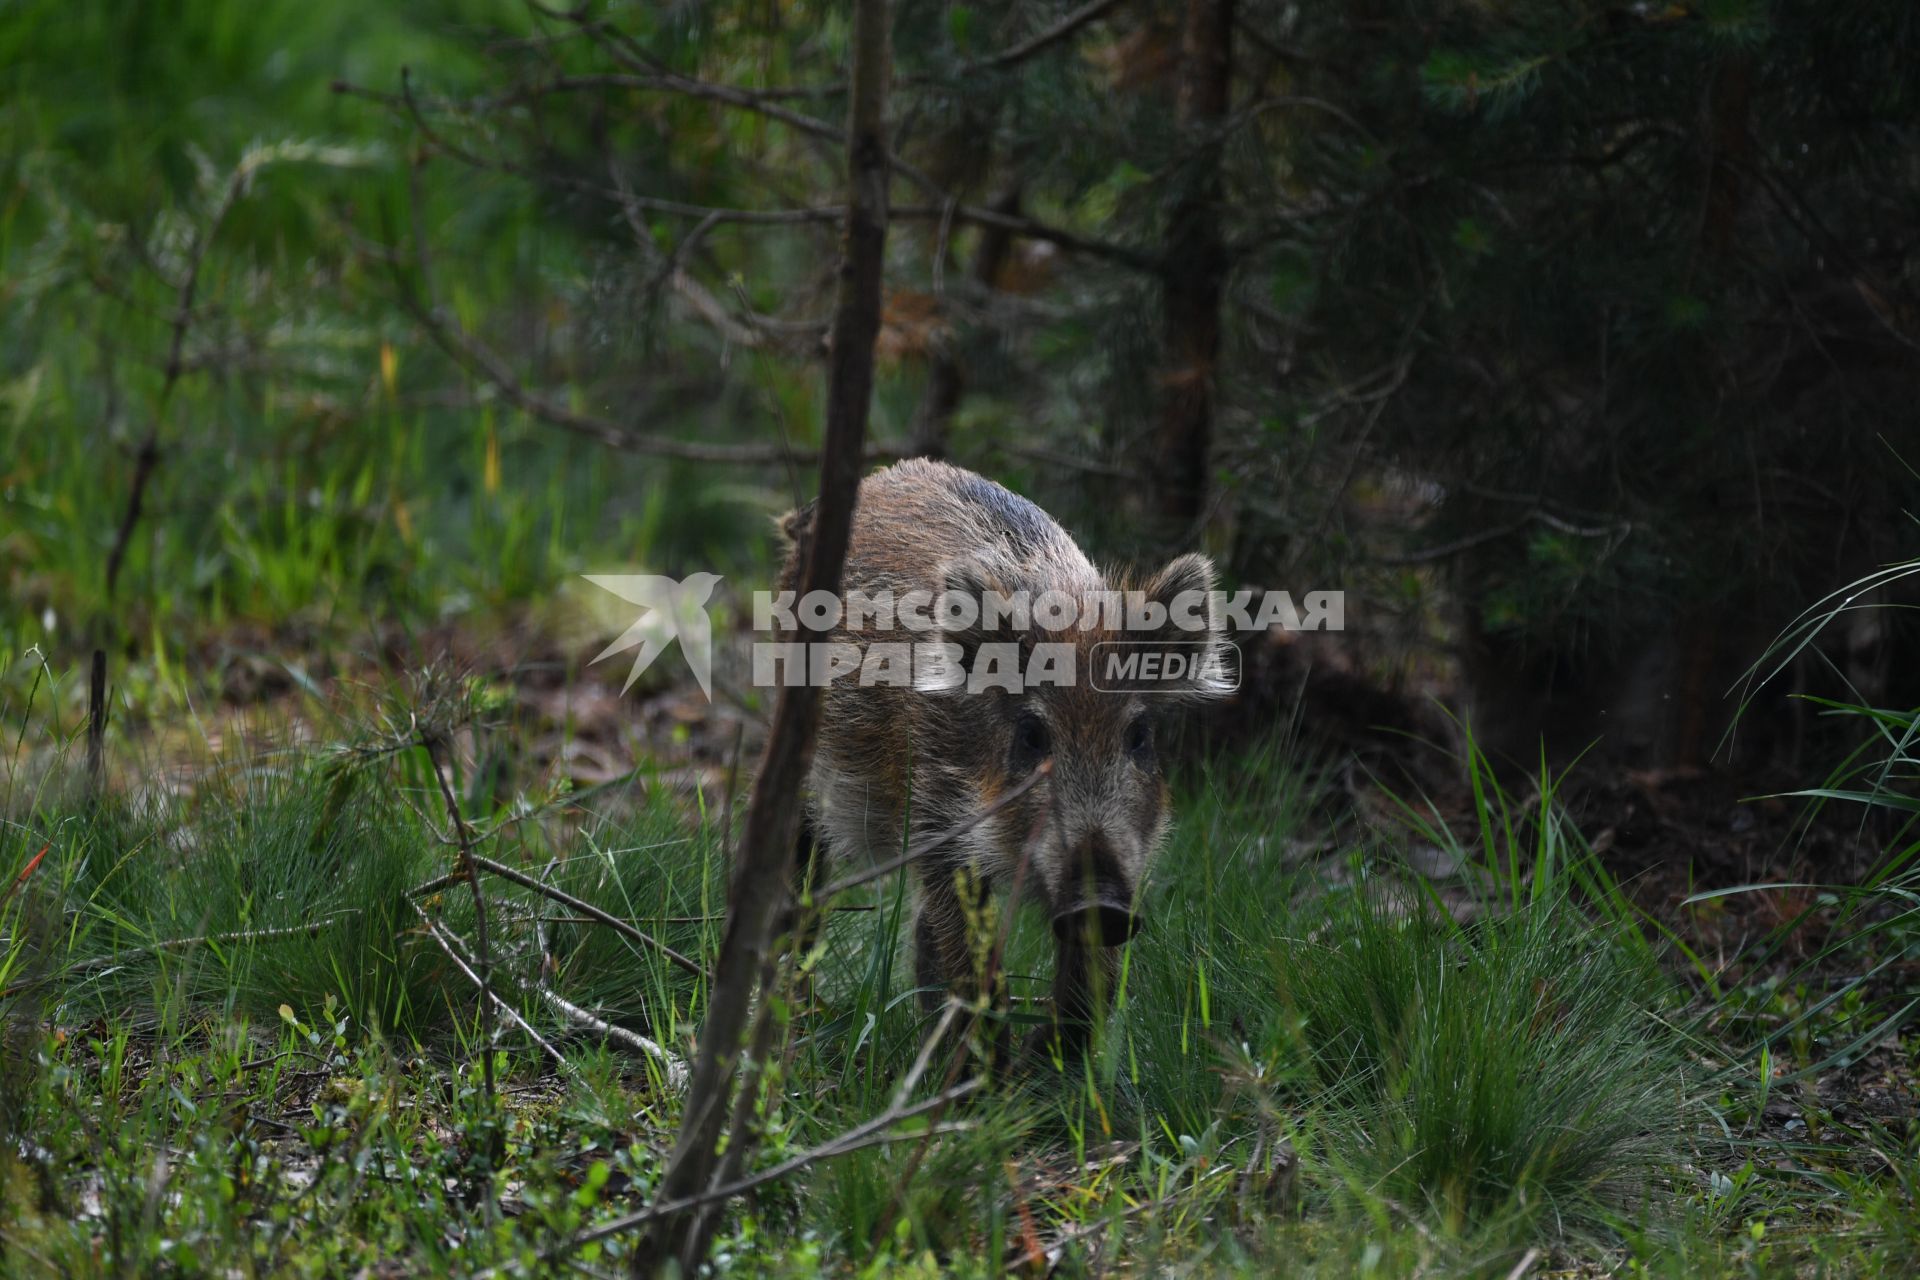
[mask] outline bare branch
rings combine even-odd
[[[509,881],[570,908],[614,930],[627,939],[655,951],[677,966],[695,977],[711,981],[711,975],[700,964],[629,923],[583,900],[506,865],[478,855],[472,855],[473,865],[480,870]],[[428,887],[422,886],[412,892],[416,894]]]
[[[962,79],[978,72],[1004,70],[1052,47],[1118,6],[1120,0],[1092,0],[1079,8],[1069,12],[1052,24],[996,53],[963,63],[953,78]],[[755,89],[748,92],[761,101],[838,96],[847,92],[848,84],[842,80],[815,85]],[[894,77],[893,86],[895,90],[931,82],[936,78],[926,74]]]
[[[550,1262],[586,1245],[700,1206],[722,1202],[768,1183],[775,1182],[822,1161],[906,1138],[915,1139],[964,1132],[974,1127],[969,1122],[954,1122],[903,1135],[886,1132],[900,1123],[946,1107],[974,1093],[984,1086],[984,1080],[975,1077],[907,1107],[889,1107],[888,1111],[786,1161],[696,1195],[656,1204],[598,1225],[571,1238],[542,1257]]]
[[[998,207],[943,202],[900,205],[889,210],[891,220],[949,222],[996,229],[1023,239],[1054,244],[1060,248],[1148,272],[1160,271],[1160,261],[1149,253],[1128,246],[1101,240]],[[715,208],[684,202],[632,195],[622,196],[638,209],[675,216],[746,225],[800,225],[836,222],[845,217],[845,206],[813,206],[780,210],[760,210]],[[929,190],[938,192],[929,180]]]
[[[779,444],[713,444],[634,432],[613,419],[569,409],[524,386],[503,358],[404,283],[395,272],[402,304],[440,348],[465,370],[487,381],[506,402],[535,418],[610,447],[625,451],[706,463],[765,464],[783,461],[788,452]],[[879,458],[898,456],[895,448],[879,448],[870,455]],[[815,462],[818,452],[795,454],[795,461]]]
[[[409,899],[409,904],[420,918],[427,933],[461,972],[481,990],[484,998],[489,1000],[540,1047],[557,1065],[562,1071],[571,1071],[572,1067],[563,1054],[542,1036],[509,1004],[488,988],[479,975],[458,952],[450,936],[429,916],[417,900]]]
[[[1003,69],[1014,65],[1056,44],[1117,6],[1118,0],[1091,0],[1089,2],[1063,16],[1053,24],[998,53],[966,64],[965,72]]]
[[[831,123],[780,105],[757,91],[702,80],[665,70],[656,72],[605,73],[562,76],[543,81],[531,88],[541,93],[570,92],[611,88],[669,92],[714,102],[762,116],[793,128],[800,133],[844,145],[845,133]],[[632,64],[631,55],[606,45],[618,60]]]
[[[686,1067],[682,1060],[655,1041],[607,1021],[536,982],[514,974],[515,985],[551,1006],[566,1019],[644,1054],[663,1065],[669,1087],[677,1090],[685,1085]],[[478,986],[482,986],[480,977],[459,954],[451,936],[429,916],[417,900],[409,895],[409,904],[419,916],[432,938],[466,976]],[[572,1064],[509,1004],[492,991],[486,991],[488,998],[546,1052],[562,1070],[572,1071]]]
[[[1390,566],[1404,566],[1446,559],[1477,547],[1512,535],[1530,523],[1539,523],[1571,536],[1586,538],[1602,538],[1623,539],[1631,534],[1634,526],[1628,521],[1597,527],[1582,527],[1561,519],[1545,511],[1536,509],[1529,511],[1510,521],[1448,542],[1403,553],[1377,556],[1377,563]]]
[[[719,222],[753,225],[794,225],[837,222],[845,215],[843,206],[817,206],[788,210],[719,209],[653,197],[626,196],[599,185],[535,171],[508,161],[490,160],[456,144],[425,121],[424,111],[411,94],[388,94],[341,82],[335,91],[368,98],[412,118],[430,144],[469,165],[551,183],[613,200],[631,199],[648,211],[701,219],[717,213]],[[897,206],[889,212],[891,219],[921,221],[949,219],[956,223],[997,228],[1019,236],[1151,274],[1163,270],[1162,261],[1152,253],[988,207],[959,203],[927,173],[890,151],[888,165],[927,195],[930,203]],[[609,74],[560,77],[519,91],[520,97],[608,88],[631,88],[675,92],[720,102],[735,109],[768,114],[770,93],[713,84],[674,74]],[[844,135],[826,122],[778,107],[779,116],[811,137],[844,142]],[[500,100],[484,100],[470,105],[478,110],[500,105]]]
[[[125,510],[106,562],[105,585],[107,596],[111,599],[124,558],[141,513],[145,492],[159,457],[159,435],[165,414],[184,367],[182,358],[186,336],[195,314],[194,302],[206,255],[217,232],[252,177],[254,169],[244,161],[234,169],[217,206],[196,237],[178,293],[171,326],[169,351],[154,417],[136,455],[136,467]]]
[[[982,808],[955,825],[912,846],[903,854],[832,883],[814,894],[815,900],[824,903],[840,893],[880,879],[953,842],[986,820],[1015,802],[1051,773],[1051,759],[1044,761],[1016,786],[1003,793],[992,803]]]
[[[811,761],[819,689],[805,685],[782,688],[746,820],[741,854],[731,881],[727,924],[679,1137],[650,1215],[661,1222],[638,1247],[634,1264],[644,1272],[675,1263],[689,1275],[702,1263],[710,1237],[712,1216],[686,1213],[710,1197],[737,1194],[739,1183],[709,1186],[754,995],[787,891],[797,839],[800,790]],[[838,592],[851,531],[872,394],[875,343],[880,325],[890,182],[885,112],[890,56],[888,0],[856,0],[853,19],[851,88],[848,127],[833,136],[846,142],[849,197],[831,345],[820,491],[803,541],[800,592]],[[728,1141],[751,1147],[755,1134],[731,1133]]]
[[[665,1071],[668,1087],[676,1091],[684,1088],[688,1075],[684,1061],[654,1040],[607,1021],[559,995],[544,985],[522,978],[515,978],[522,989],[537,997],[574,1022],[642,1053],[660,1063]]]
[[[599,44],[628,72],[562,76],[540,83],[537,92],[566,92],[607,88],[622,88],[671,92],[717,103],[782,123],[807,136],[846,145],[847,131],[827,121],[781,106],[763,92],[700,80],[648,62],[630,43],[618,39],[584,13],[565,16],[591,30]],[[1140,251],[987,208],[960,204],[933,178],[889,149],[884,157],[890,167],[922,190],[933,203],[928,206],[902,208],[896,216],[938,219],[951,216],[955,221],[1000,227],[1017,234],[1149,272],[1160,271],[1159,258]],[[987,67],[1009,65],[1054,43],[1103,13],[1111,4],[1087,4],[1053,27],[981,65]]]
[[[116,968],[137,957],[173,950],[209,945],[224,945],[316,936],[322,931],[358,914],[358,909],[351,909],[304,925],[248,930],[161,940],[135,948],[117,950],[114,954],[77,963],[65,971],[69,976]]]
[[[475,907],[475,932],[478,951],[477,980],[482,998],[482,1031],[483,1039],[482,1072],[489,1105],[495,1101],[496,1085],[493,1058],[495,997],[491,983],[492,964],[487,903],[479,877],[471,834],[453,791],[441,758],[442,744],[434,734],[422,733],[418,741],[427,754],[429,766],[439,787],[459,848],[460,861],[457,869],[463,872],[470,887]]]
[[[956,222],[1001,229],[1021,238],[1053,244],[1063,249],[1106,260],[1146,273],[1159,273],[1163,268],[1162,259],[1152,254],[1124,245],[1091,237],[1024,216],[978,205],[954,204],[950,216]],[[949,217],[949,208],[943,203],[900,206],[896,215],[903,220],[928,221]],[[919,183],[931,194],[939,195],[940,189],[928,179]],[[909,172],[903,164],[896,162],[896,168]]]

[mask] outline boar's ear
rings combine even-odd
[[[1219,697],[1238,687],[1237,652],[1225,636],[1225,624],[1213,595],[1216,578],[1212,563],[1205,555],[1191,553],[1176,557],[1151,578],[1143,589],[1144,597],[1165,609],[1165,621],[1157,629],[1131,638],[1162,643],[1183,654],[1182,676],[1168,683],[1150,686],[1188,701]]]
[[[811,530],[817,499],[811,500],[780,517],[777,522],[780,532],[789,543],[796,546],[803,546]]]
[[[1197,552],[1176,557],[1149,580],[1142,593],[1146,599],[1160,605],[1166,615],[1164,624],[1151,633],[1139,638],[1172,641],[1207,641],[1220,631],[1222,624],[1211,597],[1216,574],[1210,560]]]
[[[779,518],[777,522],[778,529],[788,545],[788,550],[780,584],[782,588],[797,588],[804,574],[806,562],[809,558],[812,527],[817,500],[812,500]]]
[[[1187,553],[1172,560],[1151,578],[1143,590],[1146,597],[1169,607],[1180,597],[1186,596],[1185,608],[1204,617],[1205,596],[1212,591],[1216,576],[1210,558],[1198,553]]]

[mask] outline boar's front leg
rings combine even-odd
[[[979,965],[973,923],[982,917],[978,907],[986,901],[987,886],[961,866],[934,862],[920,869],[914,921],[916,979],[923,1007],[930,1012],[940,1010],[949,994],[968,1002],[978,994]],[[972,893],[976,909],[970,912],[962,898],[963,890]]]
[[[924,1010],[937,1012],[949,997],[976,1009],[984,993],[984,1018],[968,1017],[963,1033],[989,1074],[998,1072],[1010,1057],[1010,1028],[1004,1015],[1008,1005],[1005,979],[991,954],[996,932],[988,905],[991,899],[991,883],[962,866],[933,864],[921,870],[915,917],[916,977]],[[981,983],[991,970],[991,987],[983,993]]]
[[[1056,1036],[1064,1058],[1071,1061],[1082,1055],[1090,1042],[1094,1026],[1111,1009],[1118,978],[1118,948],[1093,945],[1089,940],[1063,939],[1057,944],[1053,996],[1054,1026],[1041,1030],[1042,1049],[1051,1045]]]

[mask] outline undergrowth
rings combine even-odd
[[[1585,1258],[1669,1257],[1712,1195],[1689,1169],[1710,1120],[1706,1088],[1651,948],[1629,925],[1582,899],[1585,880],[1531,863],[1517,897],[1504,833],[1472,911],[1394,870],[1392,841],[1359,836],[1336,868],[1294,856],[1297,835],[1328,812],[1312,773],[1278,748],[1193,776],[1147,903],[1152,926],[1124,952],[1120,999],[1093,1057],[1016,1072],[950,1115],[944,1137],[908,1128],[895,1141],[809,1166],[741,1203],[715,1253],[718,1268],[764,1273],[922,1266],[985,1274],[1050,1258],[1073,1268],[1179,1260],[1214,1271],[1509,1268],[1531,1249]],[[2,1230],[27,1271],[330,1272],[389,1256],[432,1271],[546,1270],[619,1256],[621,1236],[569,1249],[574,1232],[644,1201],[677,1124],[677,1095],[662,1064],[579,1028],[534,995],[536,984],[682,1056],[697,1028],[705,984],[651,951],[519,887],[489,884],[495,987],[565,1060],[563,1068],[505,1023],[492,1047],[502,1086],[497,1104],[484,1094],[476,991],[425,928],[429,918],[472,957],[472,904],[464,880],[408,897],[454,864],[424,751],[278,755],[203,773],[191,788],[89,802],[55,778],[14,796],[0,842],[7,894],[10,1121]],[[639,777],[603,796],[491,801],[476,771],[453,779],[486,852],[705,961],[716,949],[725,882],[716,796],[677,797]],[[832,915],[806,1001],[790,1007],[761,1108],[770,1166],[882,1112],[930,1029],[903,953],[904,893],[894,880]],[[1050,959],[1042,925],[1021,917],[1010,953],[1014,993],[1029,1020]],[[1538,818],[1515,813],[1511,839],[1531,840]]]

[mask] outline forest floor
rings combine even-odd
[[[1471,748],[1414,790],[1290,736],[1269,734],[1178,767],[1179,828],[1160,866],[1100,1050],[1086,1062],[1026,1061],[962,1103],[941,1092],[982,1065],[951,1033],[920,1076],[911,1069],[939,1025],[913,996],[898,878],[838,899],[818,949],[789,961],[809,974],[805,998],[786,1002],[760,1109],[762,1171],[796,1163],[736,1202],[715,1249],[716,1270],[763,1274],[1143,1272],[1530,1275],[1904,1274],[1920,1263],[1920,1039],[1911,1028],[1920,944],[1909,880],[1870,877],[1899,835],[1880,815],[1767,798],[1779,780],[1579,766],[1565,779],[1504,780]],[[209,662],[201,698],[115,727],[104,801],[84,788],[78,692],[49,686],[9,703],[11,763],[0,789],[0,993],[8,1026],[0,1101],[0,1269],[9,1274],[615,1274],[635,1232],[610,1229],[647,1204],[678,1121],[678,1081],[706,994],[704,977],[528,886],[488,879],[494,1019],[480,1017],[472,894],[444,878],[458,837],[437,781],[445,776],[478,851],[658,938],[702,969],[717,948],[727,849],[764,708],[663,683],[618,696],[619,673],[579,673],[535,636],[468,646],[450,632],[323,665],[268,635],[233,640]],[[1017,912],[1007,957],[1017,1031],[1041,1021],[1049,950],[1038,923]],[[843,1136],[902,1104],[929,1108],[856,1144]],[[409,654],[439,647],[468,675],[419,676]]]

